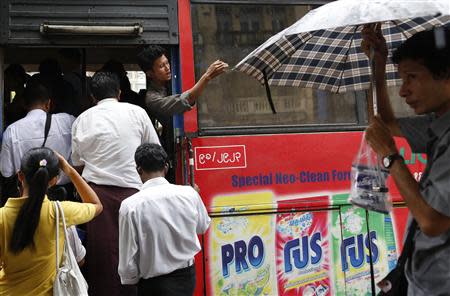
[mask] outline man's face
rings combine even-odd
[[[416,114],[424,114],[434,112],[439,116],[450,110],[450,79],[446,79],[438,80],[434,79],[430,71],[421,63],[417,61],[409,59],[399,62],[399,73],[402,80],[402,85],[399,92],[399,95],[405,98],[405,102],[414,110]]]
[[[152,69],[148,71],[148,74],[152,80],[157,82],[164,83],[171,80],[171,73],[170,66],[169,62],[165,55],[163,55],[154,61]]]

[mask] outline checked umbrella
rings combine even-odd
[[[245,73],[256,78],[263,84],[267,81],[268,85],[306,87],[338,93],[368,89],[371,82],[371,72],[369,58],[361,51],[361,30],[364,24],[382,22],[382,32],[386,39],[389,52],[386,78],[389,86],[396,85],[400,82],[396,69],[391,60],[392,52],[397,47],[405,40],[417,32],[437,27],[450,25],[450,1],[432,0],[340,0],[329,3],[311,11],[294,24],[270,38],[236,65],[234,69]]]

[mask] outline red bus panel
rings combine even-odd
[[[201,194],[212,218],[211,226],[204,238],[204,253],[197,258],[197,264],[206,263],[198,270],[204,270],[204,280],[200,279],[197,284],[197,294],[218,295],[334,295],[359,294],[370,290],[370,254],[372,256],[376,281],[389,272],[395,265],[403,236],[407,214],[406,208],[395,207],[388,215],[366,211],[348,204],[348,200],[351,178],[351,164],[359,149],[362,132],[332,132],[326,133],[207,137],[193,139],[195,166],[195,179],[201,190]],[[397,144],[413,174],[419,176],[426,162],[422,155],[413,155],[405,141],[399,140]],[[394,183],[388,178],[388,184],[392,200],[402,202]]]

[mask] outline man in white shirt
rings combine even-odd
[[[117,272],[118,260],[118,214],[120,205],[123,200],[138,191],[142,183],[135,169],[134,152],[139,145],[147,142],[159,144],[158,137],[148,116],[144,109],[135,105],[119,102],[120,90],[119,81],[115,74],[107,72],[97,72],[93,77],[91,83],[91,90],[94,98],[98,101],[97,105],[83,112],[74,123],[72,131],[72,164],[82,170],[82,177],[88,181],[104,205],[104,211],[95,219],[87,224],[86,266],[87,270],[86,276],[89,286],[89,295],[135,295],[136,288],[132,286],[122,286]]]
[[[20,169],[20,163],[22,157],[29,149],[42,146],[44,142],[44,135],[47,113],[50,112],[51,100],[48,90],[43,85],[38,78],[32,77],[28,83],[24,93],[24,97],[26,106],[29,111],[25,117],[13,123],[7,128],[3,134],[2,146],[0,154],[0,172],[4,178],[12,178]],[[52,114],[50,127],[46,141],[45,146],[54,150],[61,154],[66,159],[70,159],[71,151],[71,133],[72,125],[75,119],[72,115],[64,113]],[[68,177],[62,174],[58,181],[57,185],[64,185],[70,182]]]
[[[199,194],[191,186],[172,185],[164,178],[168,168],[168,157],[161,145],[145,143],[137,148],[135,155],[137,170],[144,184],[141,191],[128,198],[122,203],[119,213],[119,274],[123,284],[138,284],[138,295],[192,295],[195,287],[195,275],[194,256],[202,249],[197,235],[205,233],[211,221]]]

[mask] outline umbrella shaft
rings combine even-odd
[[[373,113],[374,116],[378,114],[377,105],[377,91],[376,86],[375,71],[375,67],[374,56],[375,52],[373,48],[371,46],[370,51],[370,55],[369,60],[371,72],[370,74],[370,78],[372,93]]]

